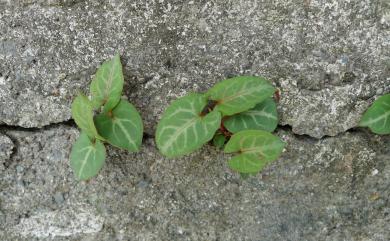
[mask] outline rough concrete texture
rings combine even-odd
[[[4,135],[0,133],[0,170],[4,170],[3,169],[6,164],[5,162],[10,158],[13,151],[14,145],[11,139],[5,135]]]
[[[141,0],[130,1],[32,0],[15,1],[0,0],[0,214],[0,240],[208,240],[289,240],[293,241],[314,240],[336,241],[341,240],[386,241],[390,239],[390,136],[378,137],[362,129],[354,129],[362,113],[377,96],[390,92],[390,3],[386,0],[264,0],[260,1],[234,0],[195,1]],[[220,80],[238,75],[263,75],[282,91],[279,109],[281,125],[277,133],[288,143],[283,156],[257,176],[244,180],[226,167],[228,157],[209,145],[191,155],[173,160],[163,158],[157,151],[152,138],[157,121],[169,102],[191,91],[204,91]],[[89,182],[75,181],[68,158],[71,146],[79,134],[71,122],[56,124],[70,119],[70,103],[79,89],[86,92],[97,66],[117,52],[121,53],[125,74],[125,98],[129,99],[141,112],[147,134],[140,153],[132,154],[109,147],[105,166],[99,176]]]
[[[236,1],[170,1],[156,0],[120,1],[116,0],[104,1],[2,1],[0,15],[0,78],[0,122],[26,127],[38,127],[70,119],[70,103],[78,89],[86,90],[89,82],[98,65],[117,52],[121,54],[126,73],[126,95],[142,112],[147,132],[152,133],[163,108],[172,100],[190,91],[202,91],[222,79],[238,75],[262,75],[281,88],[282,98],[280,103],[281,123],[292,126],[294,132],[319,137],[326,135],[335,135],[355,126],[361,114],[373,97],[390,91],[389,67],[390,43],[390,3],[385,0],[345,1],[296,0]]]
[[[317,140],[311,138],[293,136],[289,130],[279,130],[277,134],[288,143],[282,158],[265,169],[261,175],[244,180],[226,168],[226,157],[213,147],[207,145],[201,150],[187,157],[173,160],[165,159],[158,154],[152,140],[146,138],[144,147],[140,153],[132,154],[109,147],[109,157],[103,170],[97,178],[87,183],[75,181],[68,164],[69,150],[78,133],[73,127],[58,125],[39,132],[19,131],[12,130],[6,133],[21,145],[12,158],[11,164],[1,175],[1,224],[3,228],[0,235],[1,240],[330,240],[388,240],[390,233],[389,179],[390,175],[390,139],[377,137],[363,132],[346,133],[339,136]]]

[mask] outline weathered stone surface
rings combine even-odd
[[[141,112],[146,124],[146,132],[153,133],[157,119],[170,101],[190,91],[203,91],[219,80],[236,75],[263,75],[281,88],[282,96],[280,104],[281,123],[292,126],[294,132],[318,137],[337,134],[355,126],[371,98],[390,91],[389,66],[390,44],[390,7],[388,1],[382,0],[347,1],[339,0],[326,1],[322,0],[297,1],[293,0],[239,1],[234,0],[194,1],[163,1],[141,0],[128,2],[115,0],[105,1],[73,1],[61,0],[47,1],[3,1],[0,13],[0,113],[0,122],[27,127],[37,127],[70,119],[70,103],[78,88],[85,91],[97,66],[116,52],[121,53],[126,75],[126,95]]]
[[[5,135],[4,135],[0,133],[0,170],[3,170],[5,162],[8,160],[13,152],[14,145],[11,139]]]
[[[12,229],[21,236],[33,236],[38,238],[57,237],[55,236],[68,237],[73,235],[97,233],[102,229],[103,223],[103,219],[99,217],[95,210],[81,207],[71,207],[64,210],[46,211],[42,211],[33,216],[21,219],[19,224]]]
[[[99,176],[87,183],[75,181],[71,170],[68,165],[68,157],[71,145],[79,133],[73,128],[59,125],[39,132],[7,131],[19,144],[10,166],[0,174],[0,197],[1,201],[0,240],[241,240],[365,240],[386,241],[390,235],[390,224],[389,219],[390,139],[360,132],[348,133],[320,140],[294,136],[288,131],[279,130],[278,134],[288,143],[283,156],[264,170],[261,174],[243,181],[226,167],[227,156],[222,154],[210,145],[185,158],[170,160],[162,158],[157,152],[152,139],[146,139],[142,151],[137,154],[132,154],[109,147],[107,163]],[[59,203],[54,199],[61,192],[65,200]],[[17,172],[17,165],[24,165],[23,173]]]
[[[319,138],[326,135],[333,136],[320,139],[296,136],[289,130],[278,130],[278,134],[288,143],[283,156],[258,175],[244,181],[226,167],[228,157],[209,145],[187,157],[171,160],[160,157],[151,138],[145,138],[141,153],[132,154],[109,147],[106,164],[99,176],[89,182],[77,182],[69,166],[69,151],[79,132],[73,127],[58,124],[48,127],[23,131],[3,125],[0,136],[0,240],[238,240],[357,240],[388,241],[390,236],[390,157],[390,137],[377,137],[361,130],[342,133],[356,125],[362,113],[375,97],[390,91],[390,4],[387,0],[333,1],[317,0],[304,1],[286,0],[244,1],[228,0],[194,1],[140,0],[132,1],[26,0],[16,1],[0,0],[0,123],[25,127],[40,127],[70,119],[70,104],[78,89],[87,91],[90,80],[98,65],[118,52],[122,55],[126,80],[124,97],[129,99],[141,111],[148,135],[153,133],[159,117],[170,101],[191,91],[203,91],[224,78],[240,75],[263,75],[282,91],[279,109],[282,125],[290,125],[293,132]]]

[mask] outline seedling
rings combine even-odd
[[[163,115],[157,127],[156,136],[156,144],[162,154],[168,157],[176,157],[188,154],[198,149],[211,140],[216,147],[222,148],[227,143],[224,149],[226,153],[236,154],[228,163],[230,168],[243,174],[253,174],[261,171],[264,166],[278,158],[284,147],[284,143],[278,137],[271,134],[276,128],[278,121],[276,103],[271,97],[275,92],[275,88],[262,77],[241,76],[221,81],[205,93],[191,93],[172,102]]]
[[[361,119],[359,126],[364,127],[368,127],[373,133],[380,134],[390,134],[390,94],[386,94],[386,95],[379,97],[368,109],[364,114]]]
[[[95,176],[103,166],[106,157],[105,142],[114,146],[125,149],[131,152],[138,151],[142,142],[143,130],[142,120],[139,114],[133,105],[127,101],[121,98],[124,80],[119,54],[111,60],[107,61],[100,66],[90,86],[91,100],[81,93],[75,99],[72,104],[72,116],[78,126],[81,130],[80,136],[74,144],[70,156],[71,166],[77,178],[81,180],[86,180]],[[98,115],[94,116],[95,112]]]

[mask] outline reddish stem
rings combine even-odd
[[[279,102],[280,100],[281,93],[279,88],[276,88],[275,92],[274,93],[274,98],[276,102]]]
[[[231,137],[232,135],[233,134],[229,131],[227,129],[224,124],[224,122],[228,117],[226,116],[222,118],[219,130],[225,137]]]
[[[112,110],[111,110],[107,112],[107,115],[111,118],[113,118],[113,115]]]

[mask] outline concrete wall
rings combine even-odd
[[[368,131],[356,127],[362,114],[375,98],[390,91],[390,2],[386,0],[216,0],[207,1],[151,0],[120,1],[40,0],[10,1],[0,0],[0,240],[298,240],[390,240],[390,136],[374,136]],[[156,124],[161,114],[172,100],[191,91],[203,92],[219,80],[240,75],[263,75],[282,91],[279,106],[280,125],[277,132],[288,144],[282,157],[256,176],[243,180],[226,166],[227,157],[213,147],[208,145],[191,155],[176,159],[165,159],[157,152],[153,138]],[[125,97],[138,108],[145,123],[145,137],[141,153],[132,154],[109,147],[105,166],[99,176],[89,182],[75,181],[68,158],[71,146],[79,133],[71,120],[70,105],[78,90],[86,91],[97,67],[117,52],[121,54],[125,75]]]

